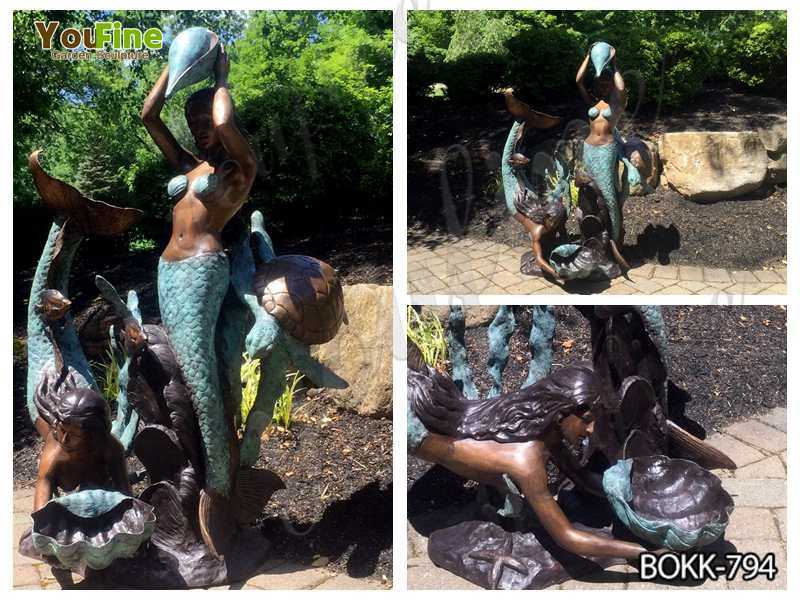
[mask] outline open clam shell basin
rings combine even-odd
[[[141,544],[151,537],[156,521],[152,507],[141,500],[116,492],[101,490],[84,490],[51,500],[41,509],[33,513],[32,542],[37,551],[44,555],[53,557],[66,568],[79,571],[86,567],[96,570],[106,569],[115,559],[132,557]]]
[[[691,461],[660,456],[647,456],[620,461],[604,472],[603,487],[617,517],[637,536],[652,543],[674,550],[686,550],[703,546],[713,542],[723,535],[734,507],[733,499],[723,488],[718,477]]]
[[[306,344],[322,344],[334,338],[345,318],[345,313],[341,281],[333,267],[316,258],[299,255],[283,255],[258,266],[254,280],[255,288],[259,302],[266,312],[278,319],[285,331],[296,339]]]
[[[214,32],[202,27],[193,27],[183,31],[175,38],[170,46],[168,59],[169,71],[166,94],[167,99],[171,97],[178,91],[211,76],[219,50],[219,38]]]

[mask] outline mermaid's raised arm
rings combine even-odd
[[[233,183],[249,190],[255,178],[257,167],[256,157],[247,140],[238,129],[235,122],[233,102],[229,92],[227,79],[229,67],[229,59],[224,47],[221,47],[215,66],[215,76],[216,82],[212,108],[212,121],[222,143],[230,157],[237,162],[240,168],[236,170],[239,181]]]
[[[580,66],[576,75],[576,81],[581,97],[587,104],[592,105],[593,103],[592,99],[587,90],[584,82],[590,59],[590,53],[587,54]]]
[[[169,68],[167,65],[146,99],[141,112],[141,118],[149,134],[162,153],[174,169],[183,173],[187,172],[197,164],[197,158],[181,146],[161,118],[160,114],[165,102]]]

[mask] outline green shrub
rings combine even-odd
[[[435,368],[443,369],[447,359],[447,344],[444,330],[437,316],[431,312],[423,312],[421,315],[415,311],[413,307],[408,306],[407,315],[407,337],[418,346],[422,354],[423,360],[429,365]]]
[[[583,55],[581,51],[583,43],[582,36],[573,30],[562,27],[539,27],[532,29],[524,29],[507,42],[508,51],[507,78],[520,98],[534,102],[540,102],[560,96],[576,94],[575,73]],[[565,65],[575,65],[566,69]]]
[[[769,20],[742,25],[725,40],[723,51],[725,71],[730,79],[749,88],[761,91],[785,94],[787,73],[786,34],[786,12],[772,16]]]

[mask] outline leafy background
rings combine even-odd
[[[565,95],[575,96],[575,71],[594,40],[605,40],[616,47],[633,102],[658,105],[665,110],[676,109],[703,90],[704,84],[714,82],[767,95],[786,96],[786,11],[606,11],[410,11],[408,28],[408,69],[409,101],[413,103],[437,95],[431,86],[440,82],[447,86],[446,99],[454,104],[466,104],[484,101],[495,89],[511,85],[523,99],[541,104],[556,102]]]
[[[391,222],[392,75],[392,12],[384,11],[16,11],[13,16],[14,44],[14,173],[13,196],[16,222],[25,224],[32,235],[15,235],[15,261],[31,262],[38,253],[51,218],[44,214],[27,170],[27,156],[33,149],[44,148],[43,162],[50,173],[76,186],[92,198],[142,209],[146,216],[124,241],[106,242],[136,248],[163,245],[169,234],[171,207],[164,188],[172,174],[138,118],[144,99],[166,63],[168,43],[180,31],[191,26],[206,26],[219,34],[231,56],[230,86],[240,124],[261,161],[247,210],[262,209],[272,230],[287,236],[346,226],[354,222]],[[65,26],[88,27],[96,20],[118,20],[128,27],[160,27],[165,33],[165,48],[148,61],[55,61],[41,47],[32,22],[58,20]],[[198,85],[169,100],[161,116],[183,144],[193,147],[183,115],[183,101]]]

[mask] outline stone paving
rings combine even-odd
[[[270,560],[264,566],[261,573],[245,581],[225,586],[220,586],[208,589],[253,590],[308,590],[312,589],[369,590],[387,590],[391,588],[391,582],[365,578],[354,578],[344,573],[338,573],[321,566],[309,566],[285,560]],[[14,558],[13,589],[91,589],[76,575],[71,575],[71,582],[58,580],[50,566],[40,561],[23,556],[17,552],[17,541],[30,526],[30,512],[33,501],[33,488],[15,489],[13,501],[14,513],[12,552]]]
[[[787,589],[786,563],[787,529],[786,513],[787,497],[786,475],[787,463],[786,408],[776,408],[766,414],[727,427],[722,432],[710,435],[707,441],[730,456],[739,468],[735,471],[718,470],[714,472],[721,478],[724,487],[734,498],[735,506],[724,539],[736,548],[736,553],[752,552],[762,557],[774,552],[778,573],[772,582],[761,576],[751,581],[744,581],[741,574],[730,582],[721,578],[715,581],[709,579],[699,584],[656,583],[640,581],[636,569],[627,565],[612,567],[606,570],[602,581],[568,581],[556,587],[567,590],[590,589],[758,589]],[[471,583],[445,570],[434,566],[427,555],[427,541],[408,524],[408,561],[407,580],[409,589],[481,589]],[[727,545],[721,552],[732,552],[731,546]]]
[[[610,282],[570,282],[566,286],[550,282],[540,277],[522,275],[519,271],[520,258],[529,248],[509,246],[486,240],[433,235],[420,242],[409,243],[408,256],[408,293],[423,295],[448,294],[454,295],[501,294],[521,295],[534,294],[678,294],[683,295],[694,294],[723,296],[749,294],[786,295],[786,269],[743,271],[680,265],[656,265],[648,263],[634,268],[627,273],[627,277],[620,277]]]

